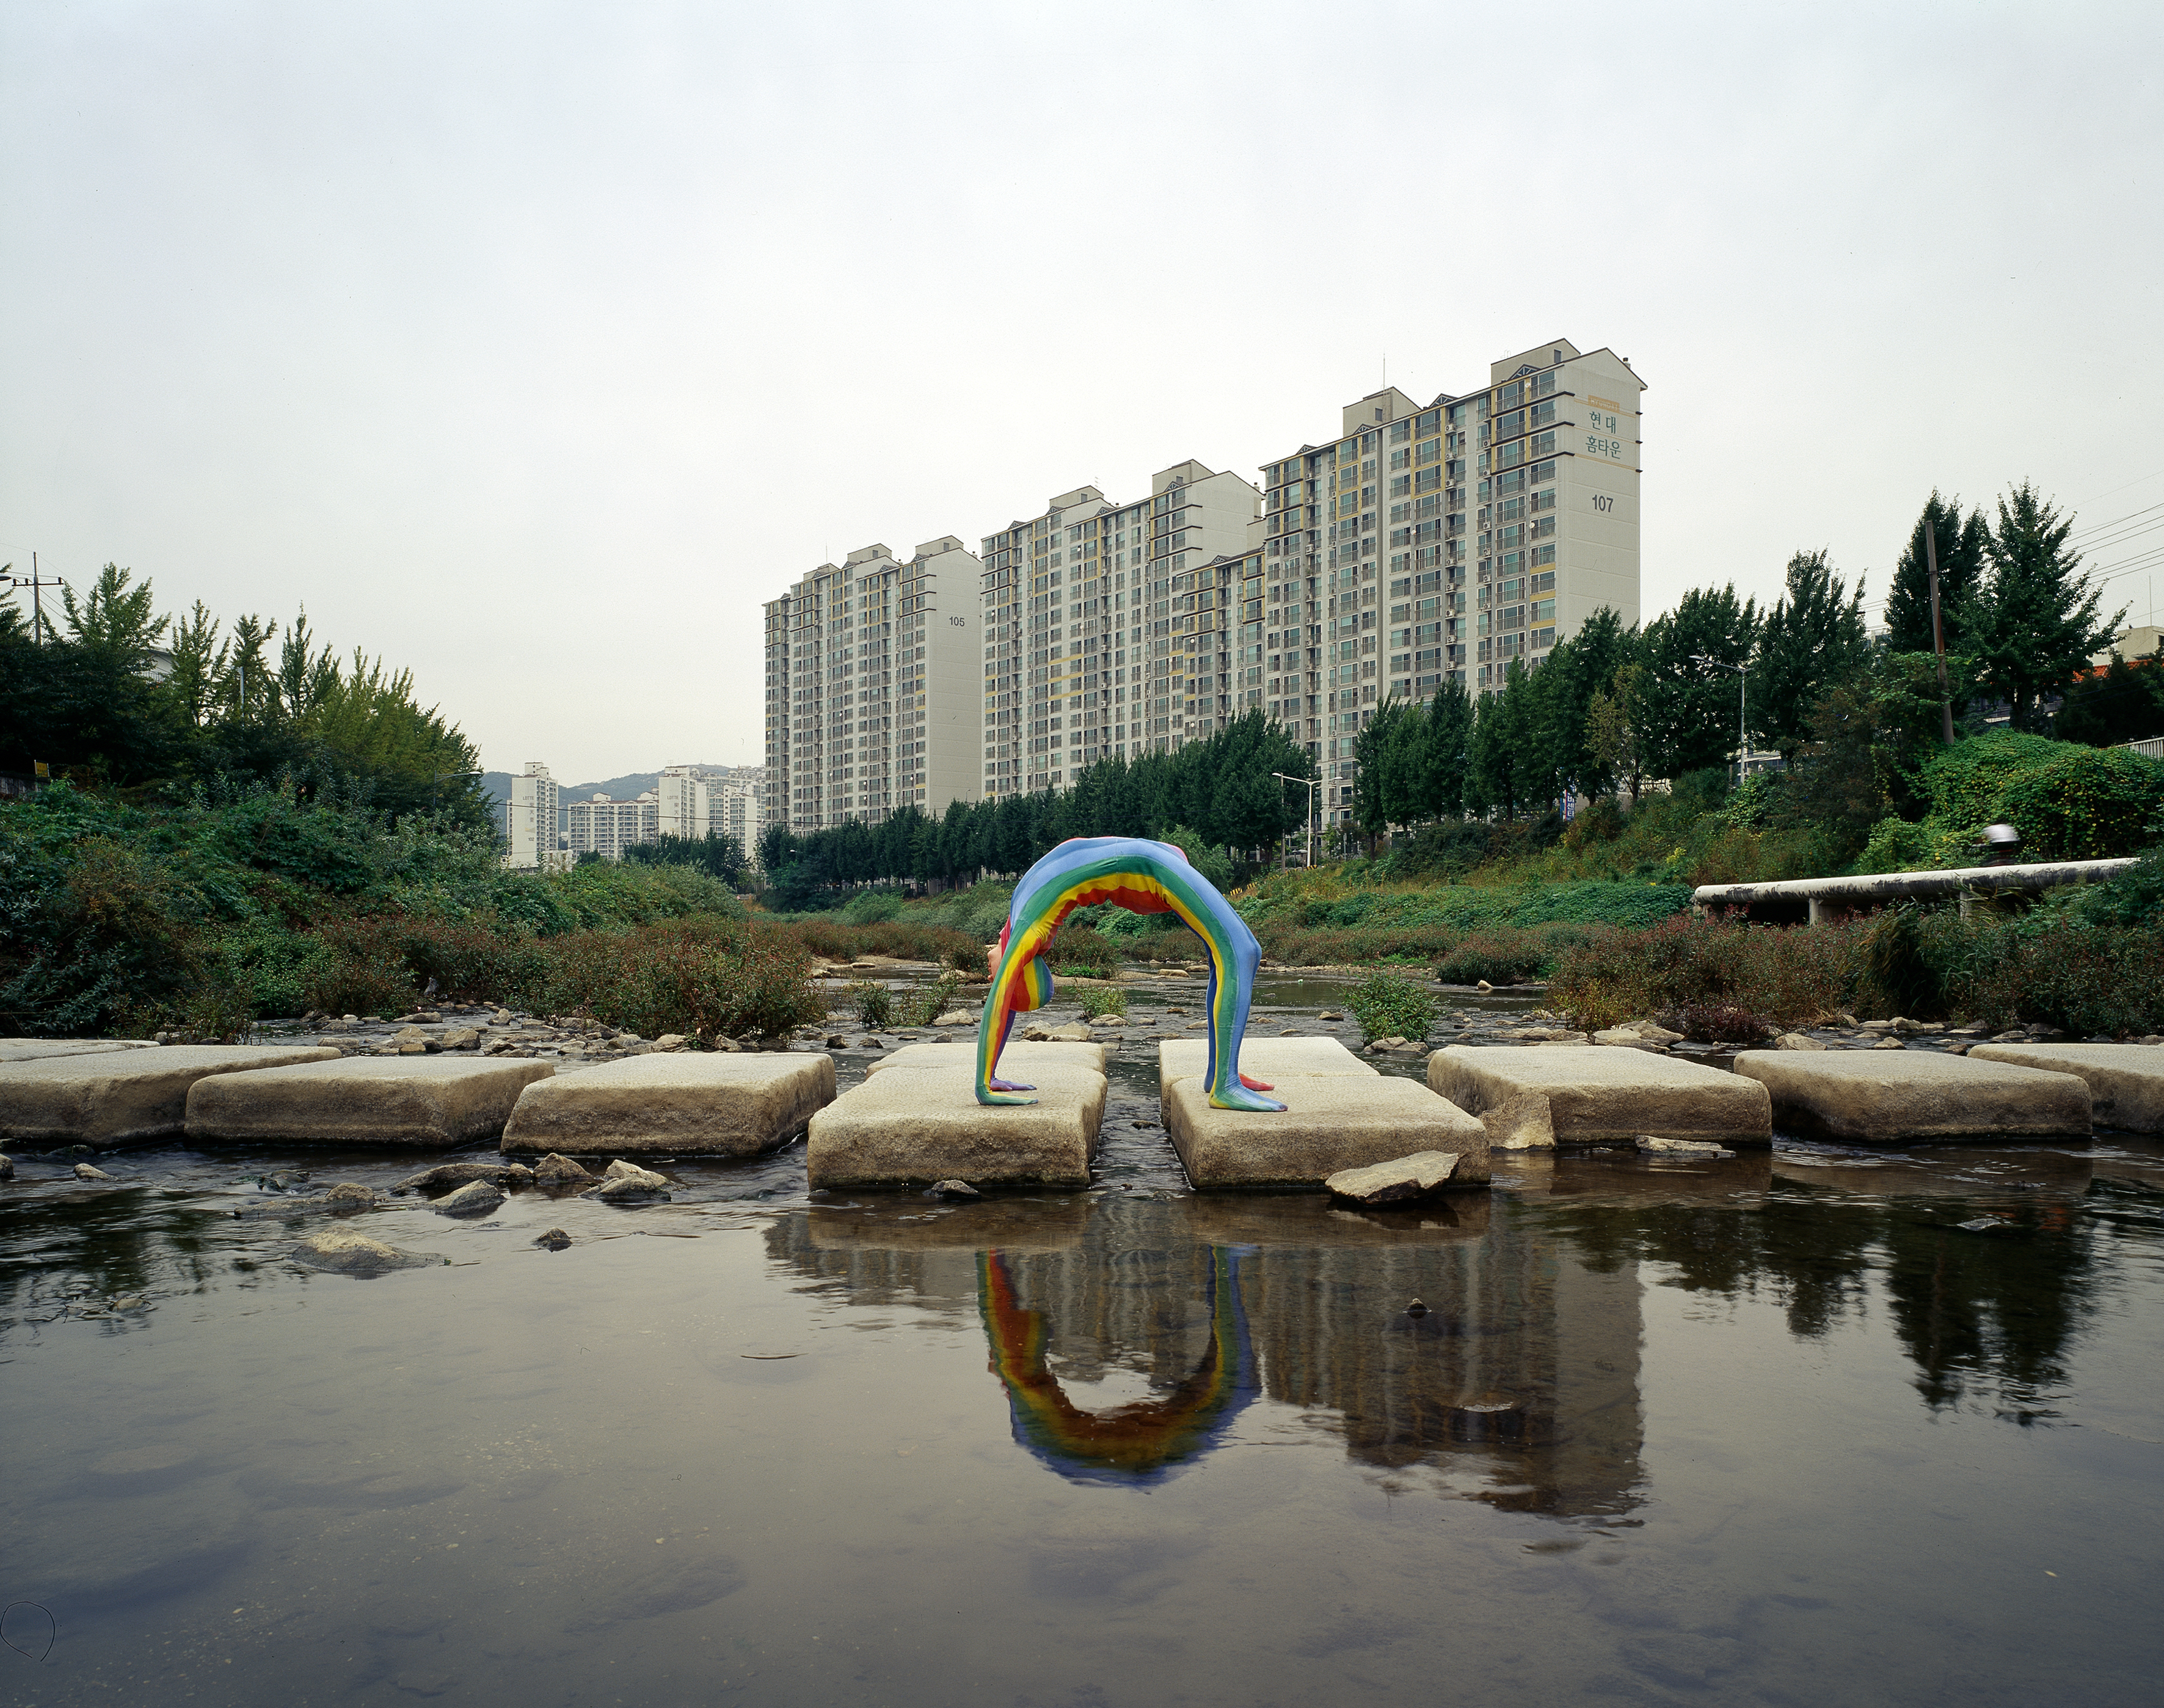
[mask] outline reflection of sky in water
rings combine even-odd
[[[477,1225],[402,1200],[367,1231],[452,1262],[367,1283],[297,1271],[279,1260],[281,1224],[229,1216],[278,1155],[144,1152],[110,1163],[144,1185],[92,1190],[35,1158],[0,1202],[0,1383],[9,1402],[9,1475],[0,1482],[0,1581],[54,1612],[54,1653],[9,1683],[11,1699],[229,1702],[615,1700],[1029,1704],[1422,1700],[1438,1689],[1505,1700],[2146,1701],[2164,1653],[2147,1608],[2164,1525],[2164,1160],[2140,1144],[1867,1155],[1802,1146],[1712,1166],[1610,1155],[1516,1161],[1500,1191],[1421,1210],[1356,1214],[1310,1197],[1197,1198],[1178,1190],[1158,1131],[1126,1124],[1100,1190],[948,1206],[918,1198],[806,1200],[799,1152],[742,1165],[673,1165],[677,1200],[637,1213],[524,1192]],[[319,1177],[387,1183],[402,1165],[358,1155],[304,1161]],[[144,1315],[82,1315],[134,1289],[158,1307]],[[552,1256],[528,1242],[559,1223],[580,1243]]]

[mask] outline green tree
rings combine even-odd
[[[1452,676],[1443,682],[1429,701],[1425,730],[1416,747],[1409,734],[1406,744],[1408,757],[1403,761],[1410,817],[1428,820],[1456,820],[1466,809],[1470,744],[1475,721],[1473,701],[1467,688]]]
[[[2126,660],[2115,652],[2108,668],[2086,672],[2070,686],[2054,720],[2052,733],[2062,740],[2107,747],[2164,735],[2164,659],[2154,652],[2146,658]]]
[[[1719,667],[1747,663],[1758,642],[1758,608],[1756,600],[1737,600],[1734,584],[1721,588],[1692,588],[1669,612],[1647,623],[1640,652],[1647,668],[1642,713],[1646,770],[1653,777],[1678,777],[1724,763],[1736,750],[1736,673]]]
[[[166,682],[166,691],[191,728],[200,728],[212,712],[216,684],[225,668],[228,647],[218,639],[222,625],[197,599],[189,616],[174,621],[170,634],[171,671]]]
[[[1397,751],[1405,746],[1403,731],[1407,726],[1423,722],[1418,705],[1391,697],[1382,703],[1354,738],[1354,757],[1357,768],[1353,792],[1354,821],[1370,836],[1379,836],[1391,822],[1406,822],[1405,792],[1396,773]]]
[[[2014,727],[2028,731],[2041,727],[2043,700],[2068,687],[2097,651],[2109,642],[2125,620],[2124,608],[2108,621],[2100,616],[2102,595],[2080,569],[2080,555],[2066,546],[2073,523],[2025,482],[1998,504],[1998,519],[1989,544],[1990,574],[1962,612],[1966,651],[1974,658],[1981,686],[2010,705]]]
[[[1812,715],[1832,691],[1862,673],[1869,661],[1869,644],[1862,608],[1864,589],[1860,578],[1851,595],[1834,570],[1825,551],[1822,549],[1793,555],[1787,569],[1785,595],[1766,616],[1752,667],[1749,710],[1752,732],[1790,761],[1810,737]]]
[[[1925,538],[1926,524],[1933,527],[1940,582],[1941,623],[1948,652],[1962,651],[1961,610],[1981,586],[1986,573],[1990,537],[1988,523],[1980,506],[1963,515],[1959,498],[1943,499],[1935,489],[1914,527],[1892,574],[1885,611],[1888,650],[1897,652],[1934,652],[1934,642]]]
[[[63,584],[62,595],[66,626],[71,638],[87,657],[106,672],[137,676],[147,675],[170,619],[153,616],[153,588],[150,580],[131,587],[132,572],[109,562],[103,566],[87,600],[79,606],[73,589]]]
[[[1647,673],[1644,664],[1631,661],[1618,667],[1606,685],[1594,690],[1588,707],[1584,741],[1587,755],[1610,776],[1627,783],[1633,804],[1638,800],[1646,767],[1646,741],[1643,723]]]

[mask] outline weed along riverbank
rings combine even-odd
[[[18,1698],[41,1701],[703,1699],[763,1703],[1403,1700],[1447,1667],[1469,1693],[1679,1701],[1723,1698],[2143,1701],[2164,1653],[2135,1606],[2157,1569],[2164,1143],[2136,1128],[2164,1048],[2117,1045],[2109,1062],[1943,1022],[1827,1024],[1760,1049],[1643,1022],[1597,1044],[1540,989],[1446,988],[1419,977],[1265,972],[1249,1040],[1280,1080],[1347,1074],[1468,1111],[1487,1182],[1368,1205],[1320,1188],[1197,1192],[1168,1126],[1178,1085],[1200,1071],[1201,980],[1137,961],[1062,990],[1027,1029],[1103,1087],[1087,1171],[1071,1184],[818,1187],[802,1133],[865,1087],[927,1080],[911,1062],[968,1040],[974,1005],[948,968],[892,959],[817,967],[819,1017],[736,1051],[508,1009],[443,1006],[278,1026],[206,1075],[195,1045],[7,1045],[0,1092],[13,1174],[0,1187],[0,1348],[13,1417],[0,1568],[45,1642],[0,1653]],[[1930,1071],[2033,1077],[2059,1132],[1809,1132],[1860,1093],[1749,1077],[1752,1061],[1871,1066],[1885,1098]],[[66,1139],[70,1086],[117,1085],[163,1058],[126,1131]],[[395,1108],[425,1143],[360,1134],[355,1110]],[[664,1140],[638,1148],[609,1088],[618,1079]],[[689,1073],[705,1124],[670,1113]],[[180,1079],[179,1129],[153,1132]],[[55,1124],[20,1137],[35,1096]]]

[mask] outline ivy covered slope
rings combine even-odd
[[[60,784],[32,798],[0,801],[0,1030],[24,1036],[144,1032],[170,1026],[204,1036],[229,1036],[250,1019],[326,1011],[387,1014],[413,1006],[430,978],[444,996],[500,1002],[541,1011],[592,1013],[618,1025],[732,1035],[776,1030],[815,1016],[803,995],[806,957],[792,937],[750,923],[725,887],[691,866],[591,863],[559,875],[504,872],[490,833],[412,818],[388,825],[361,809],[300,802],[291,792],[259,791],[223,805],[139,806]]]

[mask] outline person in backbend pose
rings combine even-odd
[[[1016,887],[1000,940],[979,1032],[975,1096],[980,1104],[1027,1104],[1035,1100],[1017,1094],[1035,1087],[999,1079],[995,1072],[1017,1012],[1039,1009],[1053,996],[1053,981],[1043,956],[1061,922],[1075,908],[1109,902],[1140,914],[1173,912],[1202,939],[1210,951],[1208,1096],[1213,1108],[1281,1113],[1285,1105],[1260,1094],[1273,1087],[1241,1075],[1237,1062],[1261,952],[1253,934],[1216,888],[1194,869],[1181,850],[1174,845],[1135,838],[1076,838],[1060,844],[1030,868]]]

